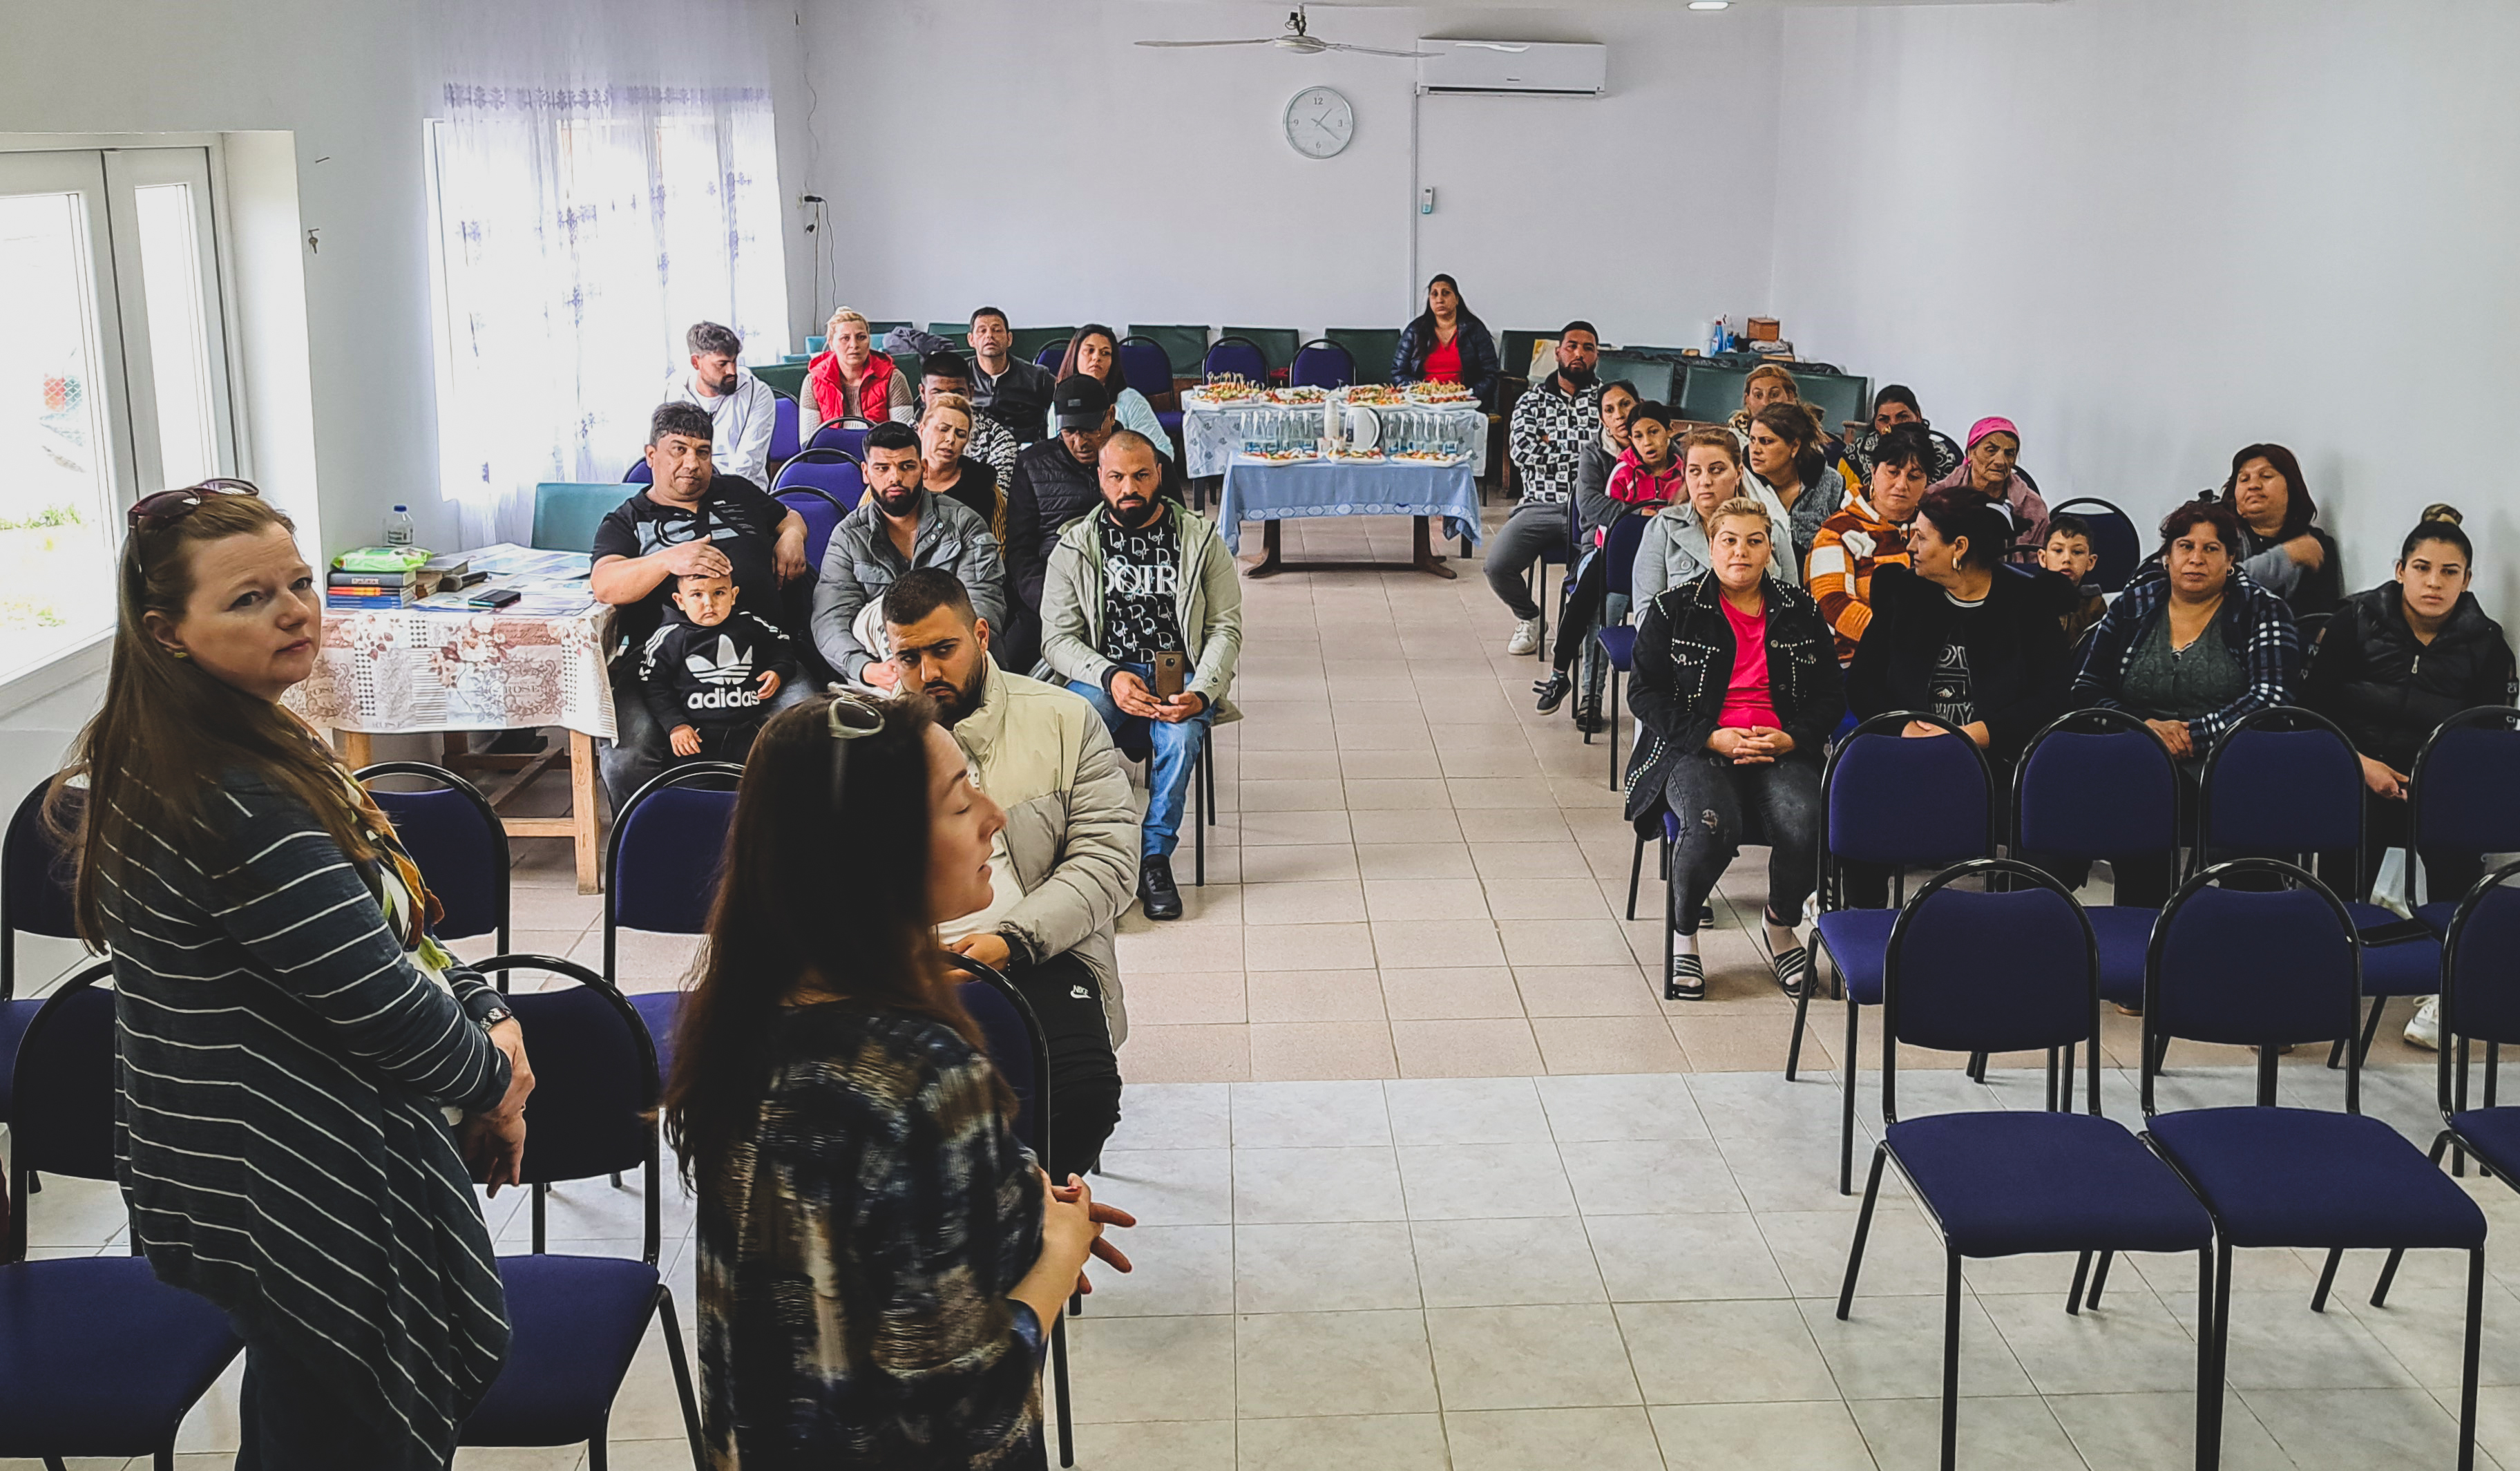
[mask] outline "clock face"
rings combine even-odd
[[[1328,159],[1342,152],[1351,140],[1354,129],[1354,112],[1346,97],[1328,87],[1312,87],[1296,94],[1287,107],[1283,117],[1287,141],[1299,153],[1312,159]]]

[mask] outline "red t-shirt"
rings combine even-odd
[[[1423,365],[1424,380],[1431,382],[1458,383],[1462,380],[1458,333],[1454,341],[1443,344],[1428,353]]]
[[[1763,613],[1744,614],[1719,595],[1718,599],[1736,642],[1736,652],[1718,722],[1718,728],[1745,728],[1756,725],[1778,729],[1781,723],[1772,703]]]

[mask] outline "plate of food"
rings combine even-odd
[[[1270,403],[1282,405],[1321,404],[1328,396],[1327,391],[1317,386],[1300,386],[1267,391],[1266,397]]]
[[[1389,458],[1395,461],[1434,465],[1452,465],[1460,462],[1460,456],[1440,451],[1409,450],[1392,453]]]
[[[1338,462],[1361,463],[1379,463],[1387,458],[1380,449],[1367,448],[1343,449],[1334,452],[1329,458]]]
[[[1230,379],[1210,382],[1191,391],[1192,395],[1207,403],[1222,405],[1255,402],[1263,398],[1265,391],[1261,386],[1242,381]]]
[[[1362,385],[1350,387],[1343,391],[1344,401],[1352,406],[1372,407],[1394,407],[1404,405],[1408,400],[1407,391],[1399,387],[1390,385]]]
[[[1435,405],[1465,405],[1477,402],[1476,394],[1465,387],[1456,384],[1423,383],[1411,386],[1408,391],[1411,400],[1418,403]]]
[[[1314,460],[1318,458],[1318,451],[1309,449],[1282,449],[1250,452],[1243,457],[1248,460],[1272,464],[1281,464]]]

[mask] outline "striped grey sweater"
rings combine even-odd
[[[398,1427],[442,1458],[499,1368],[509,1340],[503,1293],[477,1201],[440,1105],[486,1111],[506,1092],[508,1062],[473,1020],[498,998],[475,973],[456,972],[452,997],[411,965],[370,884],[304,805],[253,776],[225,781],[190,857],[156,833],[99,890],[118,993],[120,1173],[135,1231],[158,1276],[228,1309],[251,1342],[274,1344],[324,1378],[339,1399],[387,1433]]]

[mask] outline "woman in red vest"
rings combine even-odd
[[[916,417],[914,388],[887,354],[876,351],[868,319],[845,305],[834,310],[827,325],[828,347],[810,361],[807,382],[817,416],[815,425],[851,418],[877,424],[888,420],[909,423]]]

